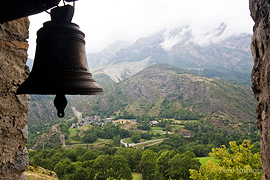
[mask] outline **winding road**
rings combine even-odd
[[[131,147],[137,145],[143,144],[151,142],[158,142],[150,145],[154,145],[164,140],[164,139],[168,139],[169,138],[165,138],[153,140],[143,142],[137,143],[133,143],[127,144],[129,143],[124,143],[123,140],[128,139],[130,138],[124,138],[126,139],[122,139],[120,140],[121,144],[124,144],[126,148],[127,147]]]
[[[157,142],[152,144],[151,145],[151,146],[159,143],[165,139],[169,139],[168,138],[164,138],[152,140],[138,143],[132,143],[128,144],[130,143],[126,143],[122,142],[126,139],[130,139],[129,138],[125,138],[120,140],[121,144],[123,144],[126,146],[124,147],[129,147],[138,145],[147,143],[152,142]],[[155,131],[162,132],[159,134],[166,134],[166,132],[161,130],[153,130],[151,131]],[[168,132],[168,134],[172,134],[172,132]]]

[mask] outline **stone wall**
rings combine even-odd
[[[252,53],[254,61],[254,67],[252,73],[252,87],[254,94],[255,99],[258,101],[257,110],[257,126],[260,132],[261,136],[261,158],[264,175],[263,179],[270,179],[270,106],[270,68],[270,21],[269,17],[270,9],[270,0],[249,0],[251,16],[255,22],[254,29],[253,28],[254,33],[252,37],[251,48]]]
[[[29,21],[28,18],[23,18],[3,24],[0,24],[0,179],[10,180],[25,179],[23,171],[26,170],[29,162],[27,148],[26,150],[25,144],[27,141],[27,121],[28,119],[27,114],[30,97],[27,95],[14,95],[19,85],[25,80],[29,73],[28,67],[26,65],[28,44],[26,40],[28,36]]]

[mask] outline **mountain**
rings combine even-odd
[[[34,150],[39,149],[37,148],[42,148],[42,142],[46,143],[47,148],[48,147],[52,147],[56,145],[57,144],[63,143],[63,133],[59,125],[53,125],[53,127],[52,125],[47,133],[38,134],[40,135],[38,136],[37,136],[31,144],[31,149]]]
[[[140,115],[160,117],[169,117],[183,119],[184,114],[192,114],[197,117],[202,116],[216,116],[223,119],[226,119],[231,122],[248,121],[254,121],[256,118],[255,112],[256,106],[256,102],[253,96],[251,89],[243,86],[228,82],[204,77],[176,67],[168,65],[153,65],[128,78],[123,81],[106,88],[105,92],[103,96],[90,96],[76,104],[76,109],[82,112],[91,114],[93,111],[105,114],[122,113],[129,113],[137,116]]]
[[[223,114],[230,119],[244,119],[244,108],[249,109],[250,115],[247,116],[248,121],[254,118],[254,101],[250,89],[245,87],[250,87],[250,74],[253,62],[249,47],[250,43],[251,35],[247,34],[233,35],[229,35],[227,26],[222,23],[219,27],[200,36],[197,36],[194,30],[187,26],[175,29],[171,31],[161,31],[147,37],[142,37],[132,44],[127,42],[121,41],[114,43],[99,53],[88,54],[88,63],[94,78],[104,89],[105,95],[100,97],[78,96],[68,96],[67,117],[74,116],[71,108],[76,106],[80,111],[85,112],[92,111],[92,105],[96,104],[100,105],[100,112],[109,114],[115,112],[126,110],[135,114],[148,114],[144,110],[137,105],[147,103],[149,107],[144,106],[151,115],[159,115],[160,109],[155,112],[151,107],[162,108],[155,103],[163,102],[165,98],[169,100],[172,98],[166,96],[160,95],[161,91],[149,91],[152,95],[147,99],[143,98],[145,94],[141,96],[136,92],[129,88],[130,93],[122,93],[124,87],[123,83],[128,83],[125,80],[136,78],[143,73],[150,72],[145,70],[152,65],[165,63],[185,69],[200,75],[212,82],[216,79],[229,81],[246,86],[244,87],[233,84],[227,83],[226,88],[233,92],[229,86],[235,87],[249,92],[246,100],[241,100],[242,111],[239,110],[239,115],[229,115],[226,112],[230,106],[226,106],[227,109],[220,112],[221,107],[225,106],[221,104],[223,96],[217,93],[223,94],[224,92],[214,92],[210,91],[204,87],[197,87],[197,89],[204,89],[196,97],[196,101],[205,101],[209,104],[197,105],[192,105],[184,101],[180,101],[176,104],[184,104],[183,108],[190,107],[190,110],[200,113],[205,113],[212,114],[216,110],[219,114]],[[31,95],[31,99],[29,111],[29,125],[34,125],[40,123],[47,123],[54,120],[58,120],[51,96],[39,96]],[[167,79],[165,83],[161,81],[159,86],[150,87],[148,89],[163,88],[168,85]],[[140,86],[140,82],[133,81],[133,87],[139,91],[144,91]],[[170,86],[175,88],[174,91],[183,86],[176,83],[179,81],[172,81]],[[194,84],[193,81],[185,80],[191,84],[185,84],[185,88],[189,89]],[[131,92],[137,94],[141,102],[137,102]],[[214,96],[216,100],[210,103],[211,98],[208,96]],[[235,103],[235,99],[226,96],[233,101],[227,104]],[[169,96],[181,96],[175,92]],[[171,102],[166,107],[170,105],[180,107]],[[31,67],[31,59],[28,59],[29,67]],[[193,99],[193,95],[184,95]],[[187,93],[194,92],[191,88]],[[134,108],[140,109],[140,111],[134,111]],[[147,78],[149,82],[149,87],[152,81]],[[120,100],[127,98],[127,102]],[[218,109],[214,104],[219,104]],[[152,98],[160,96],[163,98]],[[131,105],[133,101],[137,103]],[[209,110],[204,108],[209,106]],[[145,75],[142,79],[149,76]],[[191,73],[186,70],[185,73]],[[217,99],[220,96],[221,100]],[[122,97],[127,95],[128,97]],[[117,104],[111,104],[113,102]],[[215,95],[210,94],[215,93]]]
[[[253,59],[250,50],[251,35],[247,34],[233,35],[229,35],[227,27],[224,23],[221,23],[219,27],[211,31],[198,37],[194,31],[188,26],[179,28],[169,31],[161,31],[147,37],[140,38],[134,43],[128,46],[128,43],[121,42],[122,47],[117,43],[112,45],[100,53],[90,54],[88,56],[89,67],[93,73],[102,74],[114,82],[119,82],[151,65],[165,63],[179,67],[188,69],[211,70],[215,69],[218,73],[221,71],[226,71],[231,72],[236,75],[236,78],[219,76],[218,78],[229,80],[238,80],[237,76],[243,76],[247,79],[250,79],[250,75],[253,64]],[[114,51],[109,50],[114,48]]]
[[[28,126],[30,127],[41,123],[42,125],[47,124],[51,122],[52,121],[58,121],[59,119],[57,116],[57,111],[53,103],[55,96],[51,95],[30,95],[30,101],[28,113]],[[64,119],[68,120],[69,119],[72,117],[75,117],[72,110],[72,105],[70,101],[69,101],[67,106],[65,110],[65,115]]]
[[[98,96],[67,96],[68,101],[68,105],[65,111],[66,112],[65,121],[76,117],[72,109],[74,106],[77,111],[82,112],[84,116],[98,114],[102,114],[108,117],[112,115],[122,115],[130,118],[136,116],[168,118],[173,118],[183,120],[196,120],[202,118],[218,127],[228,126],[232,129],[238,126],[241,126],[242,122],[254,122],[256,118],[256,113],[255,111],[257,102],[253,97],[252,88],[226,81],[209,78],[169,65],[161,64],[159,65],[153,65],[126,79],[120,82],[104,87],[104,95]],[[53,96],[37,96],[31,95],[31,99],[29,111],[29,119],[28,123],[30,127],[41,123],[42,125],[55,124],[59,121],[53,103]]]
[[[123,41],[118,41],[110,45],[102,51],[98,53],[91,53],[87,55],[88,62],[89,67],[93,69],[94,68],[102,66],[109,64],[109,62],[108,60],[114,57],[115,53],[116,53],[122,49],[127,47],[131,44],[129,42]]]
[[[98,82],[104,86],[119,82],[154,64],[158,64],[165,63],[190,70],[201,75],[213,78],[221,79],[243,84],[251,85],[250,78],[251,70],[253,66],[253,60],[250,49],[251,35],[249,34],[231,34],[225,23],[221,23],[220,26],[204,34],[200,34],[195,30],[188,26],[186,26],[172,30],[164,30],[156,33],[149,36],[140,38],[134,43],[123,41],[118,41],[110,45],[102,51],[98,53],[91,53],[87,55],[88,65]],[[31,70],[32,68],[33,60],[28,58],[27,64]]]

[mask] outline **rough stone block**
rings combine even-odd
[[[27,169],[27,167],[29,162],[27,150],[25,146],[28,137],[27,128],[27,122],[28,118],[27,113],[30,99],[28,95],[16,95],[15,93],[20,84],[24,81],[29,74],[29,70],[26,65],[28,44],[26,40],[28,36],[29,21],[27,17],[21,19],[2,24],[0,24],[0,180],[9,180],[26,179],[22,172]]]

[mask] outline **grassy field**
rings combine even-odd
[[[174,130],[178,130],[185,127],[183,126],[185,125],[171,125],[172,129]]]
[[[90,123],[89,125],[84,125],[79,128],[79,130],[84,131],[89,130],[87,129],[91,128],[91,127]]]
[[[106,144],[108,144],[113,140],[109,139],[104,139],[98,138],[96,142],[92,143],[90,143],[88,144],[88,148],[92,148],[94,149],[104,146]],[[87,144],[72,144],[71,147],[83,147],[87,148]]]
[[[110,118],[115,119],[116,116],[110,116]]]
[[[134,172],[132,173],[133,179],[134,180],[141,180],[142,179],[142,175],[143,174]]]
[[[162,135],[163,134],[167,132],[165,131],[156,130],[152,130],[148,132],[151,134],[152,132],[154,135],[158,134],[158,133]]]
[[[70,130],[69,128],[70,136],[76,132],[77,128],[71,128]]]
[[[129,143],[128,144],[132,143],[131,138],[128,138],[122,141],[125,143]]]
[[[174,120],[174,123],[183,124],[189,123],[198,122],[198,120]]]
[[[27,179],[28,180],[58,180],[58,178],[56,178],[49,176],[45,174],[33,172],[27,171],[26,170],[25,175]]]
[[[164,128],[160,127],[151,127],[151,130],[162,130]]]
[[[46,170],[42,168],[38,167],[39,168],[35,168],[32,166],[28,166],[28,170],[24,172],[25,175],[27,180],[58,180],[58,178],[55,178],[56,177],[56,174],[48,170]],[[55,176],[54,178],[53,176],[51,175],[55,174]]]
[[[215,159],[212,157],[197,157],[197,160],[198,158],[200,162],[202,165],[206,165],[205,164],[208,160],[212,160],[210,161],[217,163],[221,160]]]
[[[128,123],[124,124],[119,124],[123,126],[120,127],[126,130],[140,131],[143,131],[138,129],[137,130],[137,126],[136,123]]]
[[[69,129],[70,135],[74,135],[72,134],[76,133],[77,130],[84,131],[89,130],[87,129],[91,128],[91,125],[85,125],[83,126],[82,126],[78,128],[73,128]]]
[[[89,129],[90,127],[91,129],[91,125],[85,125],[83,126],[82,126],[78,128],[73,128],[69,129],[70,135],[69,134],[69,139],[67,140],[71,141],[68,143],[73,144],[79,144],[80,142],[80,140],[76,141],[78,140],[74,140],[70,137],[79,135],[81,137],[85,131]]]

